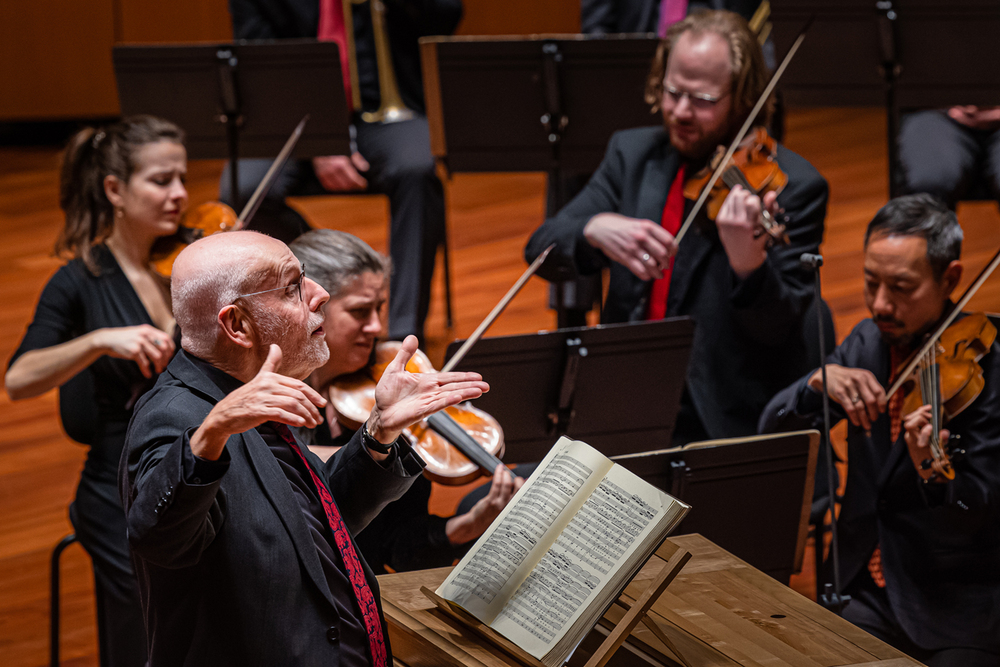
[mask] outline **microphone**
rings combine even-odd
[[[803,253],[800,257],[800,263],[803,268],[817,269],[823,265],[823,259],[822,255],[807,253]]]

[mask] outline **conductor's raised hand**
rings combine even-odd
[[[247,431],[269,421],[279,422],[290,426],[314,428],[322,422],[319,409],[326,405],[326,400],[313,389],[303,382],[276,372],[283,356],[279,345],[272,344],[264,364],[253,379],[218,402],[191,438],[190,445],[195,455],[212,460],[218,459],[229,436]]]
[[[368,433],[381,443],[388,445],[395,441],[405,428],[438,411],[466,400],[476,399],[490,389],[478,373],[460,372],[409,373],[404,367],[417,350],[418,344],[416,337],[411,335],[406,338],[396,356],[387,367],[377,385],[375,392],[375,405],[367,423]]]
[[[632,218],[614,213],[601,213],[590,219],[584,228],[584,236],[591,245],[599,249],[610,259],[623,265],[642,280],[651,280],[663,278],[663,269],[668,268],[670,258],[677,253],[677,244],[673,236],[660,225],[650,220]]]

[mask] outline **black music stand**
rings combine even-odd
[[[492,415],[503,425],[506,447],[503,458],[506,463],[539,462],[561,435],[583,440],[609,457],[669,446],[680,404],[695,327],[690,317],[683,317],[651,322],[568,329],[526,335],[486,338],[476,344],[454,370],[476,370],[492,388],[474,404]],[[457,340],[448,347],[446,359],[454,354],[462,342]]]
[[[659,40],[649,34],[632,35],[540,35],[521,37],[433,37],[421,39],[421,54],[432,152],[450,172],[547,171],[549,184],[546,215],[550,217],[566,204],[565,175],[593,173],[600,163],[612,134],[618,130],[660,123],[643,99],[646,79]],[[585,280],[566,283],[567,287],[577,287],[588,294],[568,297],[569,302],[594,303],[601,287]],[[553,304],[559,312],[559,327],[570,326],[561,304],[572,289],[557,287]]]
[[[778,0],[771,0],[772,37],[779,53],[787,49],[809,17],[817,15],[803,45],[778,85],[788,106],[882,106],[886,107],[890,177],[890,196],[897,196],[900,183],[897,146],[900,110],[910,108],[938,108],[957,104],[1000,105],[1000,72],[992,65],[1000,59],[1000,45],[995,37],[1000,31],[1000,4],[992,0]]]
[[[170,119],[186,131],[188,156],[194,159],[229,158],[232,196],[238,197],[237,161],[240,156],[274,158],[304,115],[311,117],[293,153],[297,158],[350,153],[349,116],[343,86],[337,43],[312,40],[270,40],[224,44],[172,45],[115,45],[113,56],[122,115],[150,114]],[[238,211],[241,203],[234,200]]]
[[[687,446],[615,457],[616,461],[649,482],[691,505],[692,509],[675,532],[699,533],[778,580],[787,584],[791,575],[801,569],[809,525],[820,432],[806,431],[691,443]]]

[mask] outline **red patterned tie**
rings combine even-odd
[[[890,421],[890,441],[893,445],[900,436],[904,392],[898,391],[889,399],[887,410]],[[882,569],[882,563],[880,546],[877,545],[868,563],[868,569],[876,585],[880,588],[885,588],[885,581]],[[890,351],[891,374],[888,383],[890,387],[895,381],[899,370],[904,360],[903,354],[893,347]]]
[[[686,166],[682,163],[672,184],[668,195],[662,216],[661,225],[668,232],[675,236],[680,227],[684,208],[683,186]],[[647,320],[659,320],[665,318],[672,269],[675,258],[671,257],[668,266],[663,269],[663,277],[654,281],[651,291],[647,315]]]
[[[352,89],[349,62],[349,46],[347,37],[343,4],[342,0],[319,0],[319,19],[317,35],[317,39],[321,41],[334,41],[338,44],[344,87],[348,108],[353,109]]]
[[[340,552],[362,614],[369,639],[373,667],[387,667],[387,653],[376,601],[369,585],[345,524],[329,491],[308,462],[287,426],[279,423],[271,422],[277,433],[300,458],[308,471],[321,500],[337,546]]]

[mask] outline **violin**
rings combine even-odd
[[[729,146],[721,155],[717,154],[706,172],[711,172],[706,178],[696,174],[697,184],[692,184],[689,191],[686,182],[684,192],[686,198],[694,199],[695,203],[675,236],[675,242],[679,244],[702,208],[711,199],[709,217],[714,220],[730,189],[738,184],[761,195],[767,191],[754,186],[763,188],[772,183],[771,187],[780,189],[787,181],[787,175],[781,172],[773,158],[777,144],[762,128],[758,128],[751,143],[743,149],[745,138],[804,39],[806,33],[815,19],[815,15],[807,21],[780,64]],[[763,210],[762,233],[767,233],[771,239],[770,243],[779,242],[788,243],[783,227],[775,222],[767,212]],[[721,177],[725,186],[716,186]],[[738,149],[745,154],[737,159]],[[748,173],[753,173],[753,179],[748,178]],[[745,171],[739,167],[742,161]],[[777,185],[783,176],[784,181]]]
[[[433,481],[448,485],[460,485],[473,481],[482,474],[492,475],[503,453],[504,443],[502,428],[492,416],[467,403],[447,408],[409,427],[404,433],[426,464],[425,475]],[[366,421],[375,403],[375,387],[389,363],[393,360],[401,346],[399,342],[384,342],[376,346],[374,363],[358,372],[349,374],[335,380],[329,391],[329,398],[343,426],[356,430]],[[406,370],[413,373],[436,372],[426,354],[418,350],[406,366]]]
[[[249,223],[301,136],[309,117],[308,113],[298,124],[285,143],[238,217],[232,208],[222,202],[212,201],[201,204],[186,215],[177,232],[161,240],[154,244],[151,263],[154,270],[160,275],[166,278],[170,277],[174,261],[184,248],[199,239],[214,233],[244,229]]]
[[[683,194],[686,199],[698,200],[707,186],[709,194],[704,205],[708,218],[714,221],[731,189],[738,184],[761,198],[768,192],[780,193],[788,181],[788,175],[781,170],[775,159],[777,144],[764,128],[758,127],[752,136],[733,152],[722,170],[720,177],[709,187],[713,173],[720,168],[725,151],[720,147],[707,166],[693,176],[685,180]],[[778,224],[767,210],[762,209],[761,228],[757,235],[768,234],[769,246],[777,243],[787,245],[789,241],[784,225]]]
[[[930,405],[932,430],[929,446],[932,459],[916,462],[921,479],[928,481],[938,475],[950,480],[956,476],[951,461],[952,456],[962,454],[961,450],[951,451],[940,443],[940,431],[942,426],[965,409],[979,396],[985,385],[982,367],[977,363],[987,353],[997,337],[997,329],[983,313],[970,314],[961,319],[957,319],[962,309],[994,270],[1000,265],[999,250],[958,301],[952,310],[919,350],[905,362],[894,383],[887,393],[887,400],[898,390],[905,391],[903,414],[909,414],[924,405]]]
[[[208,201],[187,212],[178,229],[175,233],[156,242],[153,247],[151,266],[160,276],[167,277],[171,275],[172,266],[177,257],[185,247],[203,237],[219,232],[238,230],[243,226],[234,210],[226,204],[216,201]]]
[[[406,431],[426,463],[425,474],[434,481],[445,484],[458,485],[467,483],[482,475],[493,475],[503,453],[503,433],[501,427],[490,415],[468,404],[462,404],[431,415]],[[375,363],[368,368],[337,379],[329,392],[331,404],[341,416],[340,421],[346,426],[355,430],[366,420],[375,404],[375,387],[382,374],[399,349],[399,343],[384,343],[377,346]],[[552,244],[535,259],[444,367],[441,372],[450,372],[486,331],[546,259],[556,244]],[[405,367],[408,372],[433,372],[433,367],[425,355],[418,351]]]

